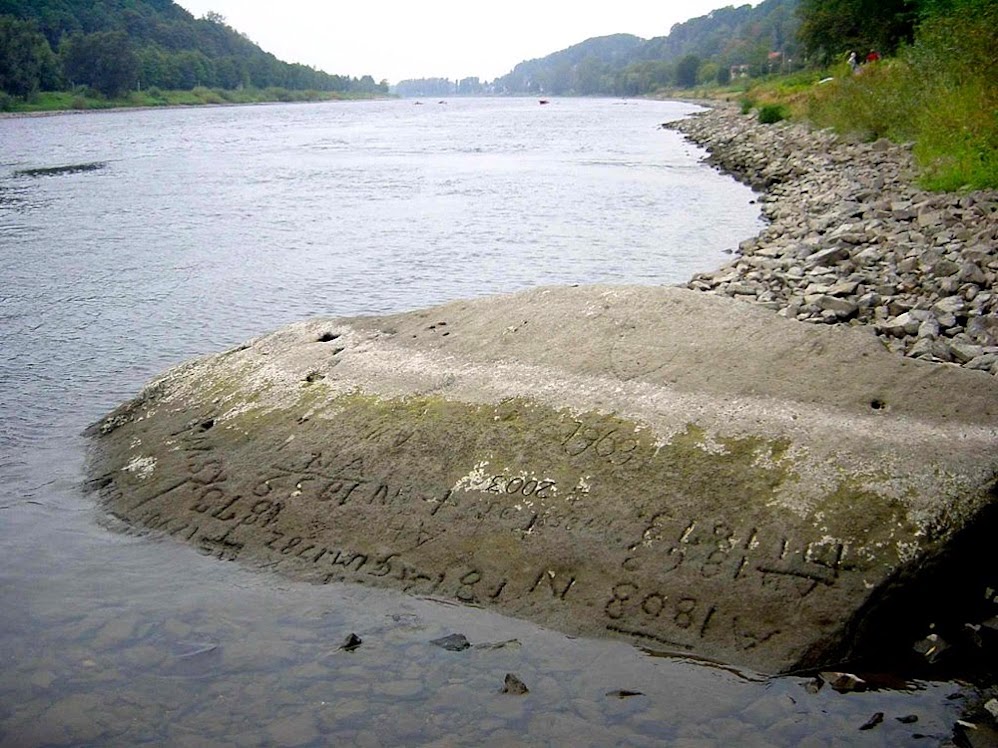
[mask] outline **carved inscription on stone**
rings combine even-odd
[[[159,460],[156,474],[143,480],[121,470],[105,499],[114,513],[136,526],[184,539],[205,555],[274,570],[320,583],[345,581],[393,587],[409,593],[490,606],[584,633],[611,633],[653,648],[736,657],[772,647],[796,627],[820,625],[821,617],[809,612],[834,598],[846,578],[866,568],[857,550],[794,518],[774,517],[761,490],[781,477],[762,473],[773,460],[768,445],[701,445],[693,431],[662,447],[647,434],[609,417],[562,416],[533,428],[532,410],[499,405],[491,432],[456,448],[445,440],[430,440],[417,423],[398,426],[333,421],[330,433],[309,432],[268,445],[229,443],[218,430],[188,429],[176,435],[172,452]],[[710,482],[745,495],[744,512],[722,512],[724,502],[689,499]],[[723,462],[737,447],[746,453],[734,467]]]
[[[619,580],[610,588],[604,608],[608,630],[633,635],[680,649],[697,649],[701,639],[733,638],[741,649],[749,650],[782,633],[779,625],[758,626],[747,623],[739,616],[737,601],[741,594],[772,601],[774,613],[779,613],[781,606],[797,604],[822,588],[833,588],[842,573],[856,570],[843,543],[830,540],[803,542],[757,526],[732,527],[724,520],[679,518],[667,511],[652,515],[620,564]]]

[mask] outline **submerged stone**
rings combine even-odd
[[[310,320],[172,370],[91,428],[90,482],[111,514],[133,525],[187,540],[205,554],[318,582],[353,581],[494,608],[572,633],[623,637],[650,649],[707,657],[772,672],[833,662],[902,638],[898,625],[880,625],[892,615],[916,632],[969,586],[939,579],[971,579],[983,565],[964,554],[966,532],[991,531],[998,460],[998,385],[988,374],[893,357],[869,332],[804,325],[729,299],[678,288],[593,287],[540,289],[392,316]]]
[[[350,633],[344,640],[338,649],[350,652],[354,651],[362,645],[363,641],[361,638],[354,633]]]
[[[15,171],[15,176],[26,176],[30,177],[51,176],[70,174],[100,170],[106,168],[107,162],[89,162],[85,163],[24,169]]]
[[[500,693],[516,695],[524,695],[529,693],[529,689],[523,681],[517,676],[511,673],[507,673],[504,679],[504,683]]]
[[[449,651],[463,651],[471,647],[471,644],[463,634],[455,633],[433,640],[429,643]]]

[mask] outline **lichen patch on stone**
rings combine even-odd
[[[127,465],[122,468],[123,471],[133,473],[142,481],[150,477],[155,469],[157,462],[156,458],[151,456],[135,456]]]

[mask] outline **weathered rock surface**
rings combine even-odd
[[[709,161],[766,193],[760,198],[769,226],[755,238],[741,242],[736,259],[719,270],[694,276],[688,287],[754,302],[789,318],[812,323],[871,326],[889,348],[904,355],[998,374],[998,193],[935,194],[920,190],[912,184],[915,171],[909,149],[886,142],[850,143],[827,131],[813,131],[800,124],[759,125],[755,118],[723,106],[671,125],[711,151]]]
[[[676,288],[587,287],[542,289],[387,317],[306,321],[221,354],[175,368],[92,428],[91,478],[108,510],[130,524],[187,540],[203,552],[319,582],[348,580],[488,606],[574,633],[619,635],[654,649],[689,653],[775,671],[836,661],[860,648],[892,605],[994,504],[998,466],[998,382],[986,373],[895,357],[868,330],[800,324],[733,299]]]

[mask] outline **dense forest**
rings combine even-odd
[[[358,79],[328,74],[305,65],[284,63],[226,24],[224,17],[210,13],[199,20],[170,0],[0,0],[0,91],[15,97],[29,97],[37,92],[84,87],[111,98],[129,91],[155,88],[186,91],[200,86],[227,90],[246,88],[275,88],[304,91],[387,93],[387,82],[376,83],[369,75]]]

